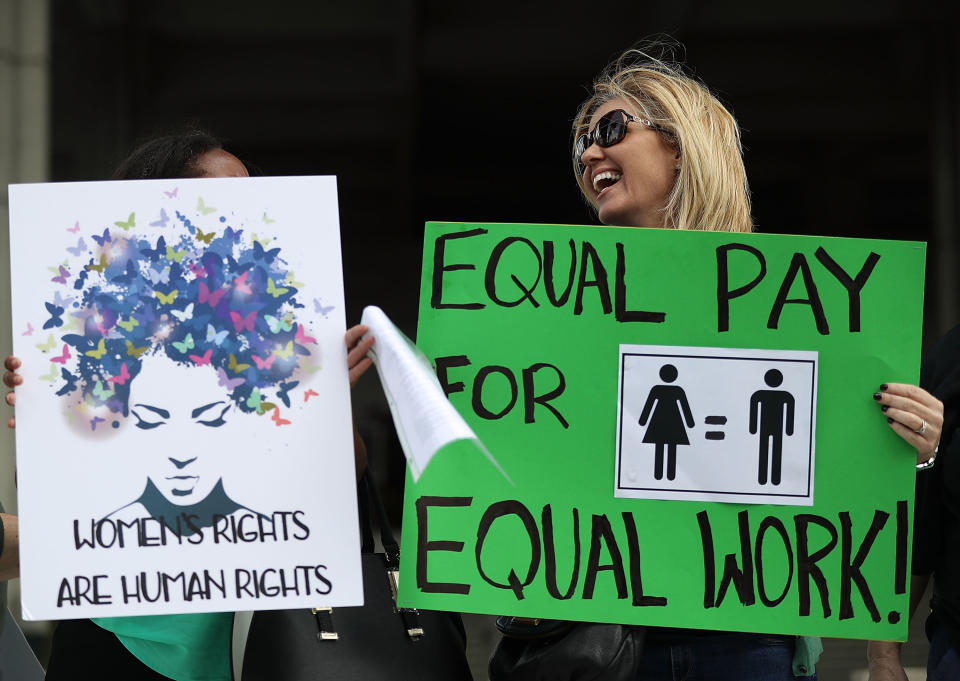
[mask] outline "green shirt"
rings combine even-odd
[[[177,681],[232,681],[231,650],[233,612],[214,613],[106,618],[99,618],[92,620],[99,626],[114,633],[127,650],[150,668]]]

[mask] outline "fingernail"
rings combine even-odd
[[[887,420],[888,423],[892,424],[894,420],[892,418],[888,417]]]
[[[888,384],[884,384],[881,384],[880,389],[882,391],[886,391],[888,388]]]
[[[873,394],[873,399],[877,401],[879,401],[881,398],[881,394],[878,392],[877,392]]]
[[[883,405],[881,408],[882,411],[885,412],[888,410],[889,406],[887,405]]]

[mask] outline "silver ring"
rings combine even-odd
[[[921,418],[921,427],[918,429],[914,431],[916,433],[920,435],[924,435],[927,429],[927,424],[925,420]]]

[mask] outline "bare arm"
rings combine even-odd
[[[347,330],[345,341],[348,351],[347,363],[351,388],[372,365],[372,360],[366,355],[375,342],[372,336],[362,337],[370,330],[364,325],[356,325]],[[353,435],[356,474],[358,481],[365,471],[367,464],[367,452],[365,444],[354,423],[353,428]]]
[[[908,681],[902,666],[901,655],[901,643],[892,641],[869,641],[867,647],[867,654],[869,673],[869,681]],[[912,617],[925,591],[930,577],[913,575],[911,579],[910,592],[910,616]]]
[[[3,526],[3,539],[2,552],[0,552],[0,582],[19,577],[19,571],[18,520],[17,516],[6,514],[0,514],[0,520]]]

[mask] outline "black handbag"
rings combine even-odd
[[[394,538],[380,497],[368,471],[359,485],[358,497],[362,531],[363,606],[254,612],[243,660],[242,681],[352,681],[356,680],[423,681],[473,681],[465,655],[466,635],[458,613],[397,608],[395,601],[400,549]],[[370,524],[370,505],[376,515],[385,554],[374,553],[373,533]]]
[[[627,625],[500,617],[497,621],[497,627],[503,635],[489,663],[489,681],[634,681],[638,676],[645,635],[644,627]]]

